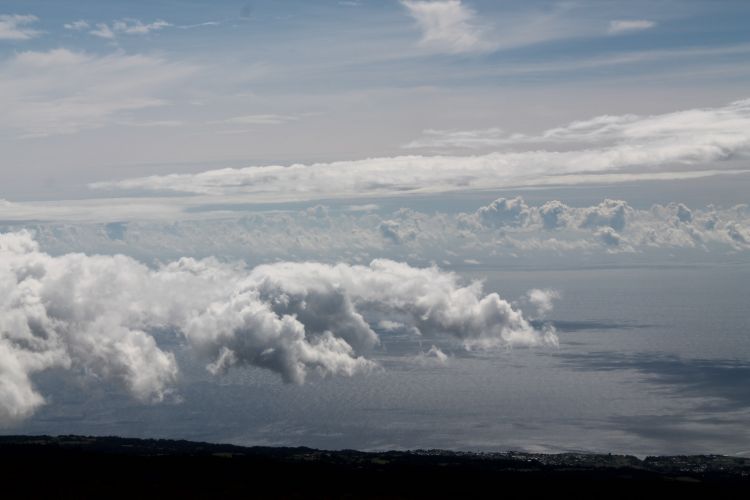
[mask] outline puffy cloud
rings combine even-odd
[[[611,227],[607,226],[599,229],[595,233],[599,238],[606,246],[615,247],[619,246],[623,240],[622,237]]]
[[[0,16],[0,40],[27,40],[38,36],[40,32],[28,26],[35,23],[39,20],[35,15],[23,15],[15,14],[11,15],[5,14]]]
[[[490,227],[500,227],[509,225],[514,226],[523,226],[529,218],[531,213],[528,206],[520,196],[512,199],[499,198],[488,205],[477,210],[476,215],[477,219],[482,225]]]
[[[375,260],[368,266],[330,265],[307,262],[282,262],[246,269],[243,265],[185,258],[152,269],[127,256],[68,254],[55,257],[43,252],[28,232],[0,234],[0,423],[25,418],[45,401],[31,383],[34,373],[55,368],[120,384],[141,401],[160,401],[169,395],[179,372],[174,355],[159,345],[152,332],[169,331],[183,339],[196,355],[206,360],[209,371],[217,374],[236,366],[258,366],[277,372],[286,382],[303,383],[311,371],[322,376],[337,374],[349,375],[373,369],[377,365],[365,356],[380,342],[371,325],[400,324],[427,337],[450,335],[469,349],[480,347],[554,345],[558,341],[553,330],[537,331],[523,316],[495,293],[483,294],[481,282],[462,285],[457,275],[434,268],[418,268],[388,260]]]
[[[409,193],[433,193],[520,186],[594,182],[612,182],[642,178],[678,178],[717,174],[685,171],[685,166],[725,160],[750,151],[750,100],[743,100],[720,108],[692,110],[645,117],[630,115],[600,117],[549,130],[538,136],[512,135],[495,145],[535,146],[525,151],[504,151],[471,156],[426,156],[416,155],[311,164],[278,165],[212,170],[194,174],[161,175],[90,184],[94,189],[164,191],[209,195],[213,197],[252,195],[254,200],[286,201],[365,196],[386,196]],[[558,150],[539,147],[542,142],[554,147],[564,146]],[[639,172],[625,172],[636,166]]]
[[[688,223],[693,220],[693,216],[692,212],[685,204],[680,203],[676,205],[676,215],[679,220],[684,223]]]
[[[414,19],[422,32],[421,46],[431,49],[451,53],[479,52],[493,49],[491,45],[483,39],[483,30],[478,26],[475,12],[459,0],[442,0],[432,1],[410,0],[401,0],[402,4]]]
[[[548,289],[532,289],[527,292],[526,297],[528,301],[536,310],[536,315],[539,317],[543,317],[554,309],[554,300],[559,299],[561,294],[557,291]]]
[[[446,366],[449,362],[449,356],[444,353],[441,349],[434,345],[432,345],[427,351],[421,352],[414,357],[415,363],[425,366]]]
[[[597,206],[587,208],[583,212],[583,220],[580,227],[593,228],[607,226],[615,230],[620,231],[625,228],[627,218],[633,211],[626,202],[619,200],[614,200],[606,199]]]
[[[746,245],[750,244],[750,231],[740,225],[736,222],[732,221],[726,225],[726,229],[727,233],[732,240],[736,242],[741,244]]]
[[[557,200],[552,200],[545,203],[538,209],[545,229],[555,229],[566,225],[565,215],[569,211],[569,207]]]
[[[553,199],[533,207],[520,198],[501,198],[475,211],[450,214],[422,212],[404,209],[389,213],[352,211],[347,207],[314,206],[297,212],[259,212],[232,216],[223,211],[219,214],[193,212],[202,218],[164,222],[159,220],[118,220],[108,223],[23,222],[3,225],[8,230],[19,227],[32,228],[43,245],[56,253],[79,251],[115,253],[124,252],[139,258],[177,258],[184,255],[200,256],[215,255],[233,259],[240,258],[253,262],[265,262],[276,259],[369,262],[375,255],[421,264],[449,261],[492,265],[511,260],[549,258],[573,259],[623,252],[649,254],[653,260],[660,250],[665,257],[677,249],[689,251],[684,257],[719,257],[729,252],[750,250],[750,246],[743,237],[750,229],[750,213],[742,206],[728,208],[706,207],[699,209],[676,203],[656,205],[647,210],[634,208],[622,200],[606,200],[592,206],[574,207]],[[17,204],[0,202],[0,218],[7,221],[18,209]],[[486,216],[483,223],[478,214]]]
[[[609,23],[608,33],[613,35],[637,31],[641,31],[653,28],[656,26],[656,22],[648,20],[614,20]]]

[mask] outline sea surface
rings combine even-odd
[[[429,448],[473,450],[580,451],[623,453],[639,455],[715,453],[750,456],[750,266],[694,266],[573,269],[546,271],[487,269],[456,270],[467,279],[485,279],[485,291],[496,291],[507,300],[519,300],[530,288],[550,288],[561,294],[547,320],[558,330],[560,347],[468,352],[450,338],[420,338],[413,335],[382,333],[382,345],[372,356],[383,366],[381,371],[364,375],[311,380],[303,386],[284,384],[276,374],[259,369],[241,369],[214,378],[166,331],[159,340],[177,350],[182,370],[180,385],[169,402],[153,405],[138,404],[120,389],[48,372],[35,377],[49,403],[23,424],[1,431],[5,434],[85,434],[175,438],[253,445],[306,446],[331,449],[349,448],[367,450]],[[435,345],[450,357],[445,364],[417,355]]]

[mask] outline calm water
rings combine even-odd
[[[36,378],[50,403],[23,425],[2,431],[6,433],[76,433],[181,438],[240,443],[371,449],[396,448],[515,449],[549,451],[576,450],[646,454],[703,453],[750,454],[750,267],[697,267],[693,268],[547,271],[541,272],[489,270],[462,273],[469,278],[486,277],[486,289],[509,299],[520,297],[529,288],[554,288],[563,294],[550,318],[560,335],[560,348],[468,353],[448,340],[422,342],[423,351],[435,343],[451,356],[446,367],[417,363],[412,357],[421,347],[415,338],[384,334],[382,350],[374,354],[384,367],[382,372],[350,378],[317,379],[301,387],[282,384],[275,375],[261,370],[237,370],[222,378],[212,378],[185,353],[180,353],[183,376],[179,391],[181,401],[152,406],[137,404],[117,389],[62,379],[50,372]]]

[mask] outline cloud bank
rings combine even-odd
[[[747,258],[750,253],[750,211],[744,204],[723,208],[711,205],[698,208],[675,202],[654,205],[649,208],[635,208],[625,201],[607,199],[589,206],[572,206],[557,200],[529,204],[521,197],[497,199],[473,211],[452,213],[424,212],[411,209],[383,210],[376,206],[363,210],[319,205],[301,210],[261,212],[207,212],[203,218],[175,220],[122,220],[104,223],[48,222],[7,222],[8,213],[16,211],[14,204],[0,204],[0,231],[30,230],[45,250],[57,254],[80,252],[115,254],[122,253],[144,260],[214,256],[256,264],[278,259],[362,263],[381,257],[422,266],[436,262],[446,266],[504,265],[563,266],[582,264],[618,265],[641,262],[713,262]]]
[[[243,195],[254,201],[296,201],[343,197],[386,196],[528,186],[616,180],[615,175],[630,178],[649,178],[654,175],[670,178],[696,174],[694,165],[713,164],[745,154],[750,150],[750,100],[743,100],[718,108],[692,110],[644,117],[635,115],[603,116],[548,130],[537,136],[518,134],[503,136],[494,131],[483,142],[506,150],[470,156],[440,155],[431,156],[417,155],[285,166],[262,166],[213,170],[195,174],[161,175],[90,184],[93,189],[166,191],[213,196]],[[442,146],[441,137],[431,137],[427,143],[413,142],[408,147]],[[477,142],[450,136],[448,143],[472,145]]]
[[[221,373],[233,367],[256,366],[277,372],[286,382],[303,383],[311,372],[322,376],[365,372],[378,366],[366,356],[380,341],[371,325],[394,320],[427,338],[448,334],[469,349],[503,346],[556,345],[555,330],[537,331],[519,312],[495,293],[484,294],[479,281],[463,287],[456,276],[433,267],[419,268],[388,260],[374,260],[369,266],[329,265],[307,262],[281,262],[249,269],[239,264],[223,264],[214,259],[195,260],[187,257],[152,269],[129,257],[76,254],[55,257],[42,252],[28,232],[0,234],[0,424],[28,418],[45,400],[33,386],[33,374],[52,369],[71,372],[83,377],[119,384],[141,401],[161,401],[168,397],[179,373],[174,354],[158,344],[154,331],[171,332],[204,361],[211,373]]]

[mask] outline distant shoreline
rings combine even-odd
[[[13,493],[49,493],[82,496],[120,496],[127,492],[158,493],[177,493],[189,497],[250,493],[266,497],[413,497],[478,496],[487,488],[522,487],[529,491],[546,492],[582,488],[586,491],[614,492],[653,489],[729,489],[750,487],[750,458],[709,455],[648,457],[643,460],[633,456],[572,453],[546,454],[514,452],[483,453],[430,450],[363,452],[351,450],[327,451],[308,448],[252,447],[173,440],[75,436],[0,436],[0,463]]]

